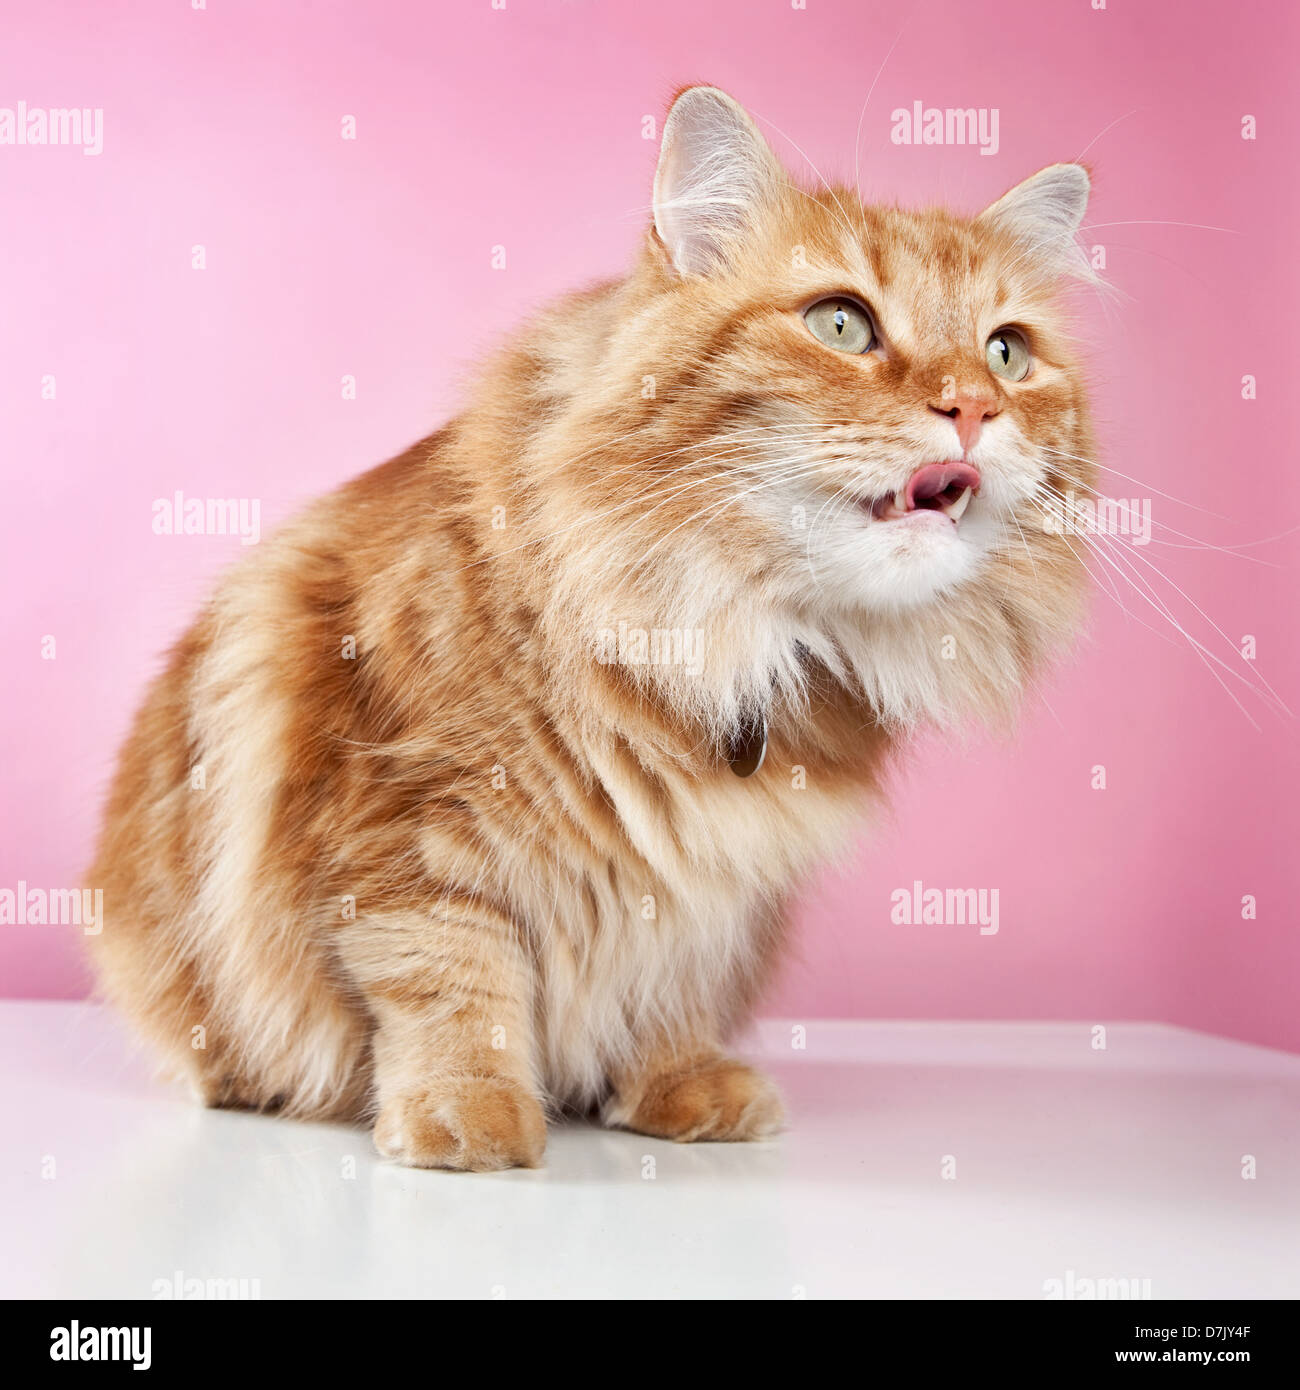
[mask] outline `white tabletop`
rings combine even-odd
[[[1093,1047],[1092,1024],[806,1022],[806,1047],[795,1049],[793,1024],[765,1022],[746,1047],[781,1079],[790,1105],[791,1130],[766,1145],[677,1145],[573,1123],[552,1130],[544,1169],[487,1176],[403,1170],[379,1161],[363,1131],[197,1108],[183,1092],[157,1083],[107,1012],[86,1003],[0,1002],[0,1295],[145,1297],[180,1290],[276,1297],[1016,1297],[1131,1293],[1156,1297],[1300,1297],[1300,1058],[1159,1025],[1111,1024],[1103,1051]]]

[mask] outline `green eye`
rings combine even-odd
[[[1003,328],[989,338],[986,348],[986,357],[989,368],[995,375],[1015,381],[1021,381],[1028,375],[1032,361],[1026,340],[1020,332],[1011,328]]]
[[[874,331],[870,315],[852,299],[828,298],[808,307],[804,316],[808,328],[819,341],[834,350],[854,354],[866,353],[875,344]]]

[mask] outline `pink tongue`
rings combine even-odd
[[[925,465],[916,471],[909,480],[906,489],[907,511],[915,510],[919,504],[934,499],[955,484],[960,490],[967,487],[976,488],[980,485],[980,475],[975,468],[964,462]]]

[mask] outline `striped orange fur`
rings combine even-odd
[[[1053,166],[976,218],[862,205],[850,189],[802,189],[782,170],[741,108],[712,88],[680,93],[666,125],[651,228],[627,277],[566,298],[525,328],[486,366],[462,415],[422,442],[310,507],[227,576],[151,690],[121,755],[91,881],[105,890],[105,928],[92,943],[103,987],[205,1102],[369,1119],[380,1151],[409,1164],[481,1169],[540,1162],[547,1114],[572,1105],[645,1133],[684,1139],[759,1139],[781,1125],[781,1101],[768,1080],[724,1054],[778,957],[789,895],[853,834],[902,735],[921,722],[1002,717],[1075,623],[1083,577],[1070,545],[1038,519],[1050,489],[1087,488],[1092,450],[1085,396],[1059,305],[1088,179],[1075,166]],[[921,466],[964,457],[982,479],[960,522],[875,516]],[[870,314],[878,345],[856,356],[831,349],[808,330],[807,305],[841,294]],[[990,371],[988,335],[1010,324],[1030,343],[1034,369],[1018,382]],[[764,725],[768,753],[754,777],[734,776],[727,750]],[[977,402],[978,443],[965,447],[955,400]]]

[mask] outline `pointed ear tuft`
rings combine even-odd
[[[779,164],[744,108],[717,88],[701,86],[684,89],[675,100],[666,119],[654,184],[654,226],[679,273],[704,275],[725,267],[733,250],[752,228],[763,206],[775,197],[783,177]]]
[[[983,212],[977,220],[996,227],[1019,242],[1052,273],[1074,275],[1089,279],[1096,278],[1075,237],[1086,210],[1091,185],[1088,172],[1079,164],[1057,164],[1049,166],[1017,185]]]

